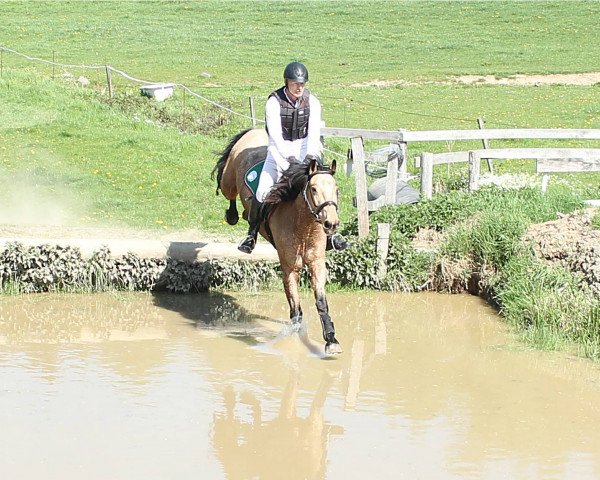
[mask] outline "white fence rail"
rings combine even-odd
[[[469,162],[469,190],[475,190],[479,187],[480,167],[482,159],[536,159],[536,172],[543,174],[561,172],[581,172],[600,171],[600,149],[584,148],[506,148],[502,149],[485,149],[436,154],[427,152],[422,153],[419,164],[421,169],[421,197],[431,199],[433,184],[433,165],[462,162]],[[547,186],[547,178],[542,184]]]
[[[324,127],[321,135],[328,137],[340,137],[347,138],[360,137],[364,139],[383,140],[401,143],[437,141],[478,140],[507,139],[557,139],[561,140],[574,139],[600,140],[600,129],[484,129],[462,130],[435,130],[431,131],[385,130],[355,129],[346,128]]]

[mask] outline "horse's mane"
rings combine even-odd
[[[265,198],[264,203],[275,205],[279,203],[294,200],[300,193],[308,181],[309,177],[309,170],[310,166],[308,163],[294,162],[288,168],[282,175],[279,181],[274,184],[268,196]],[[333,173],[330,167],[320,164],[318,164],[318,171],[325,173]]]
[[[229,143],[222,152],[215,152],[219,157],[217,163],[211,172],[211,179],[214,179],[215,171],[217,174],[217,186],[216,193],[219,193],[220,184],[223,173],[224,168],[231,151],[234,146],[245,134],[249,132],[253,128],[249,128],[242,131],[233,137],[232,138]]]

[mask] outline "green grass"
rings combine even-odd
[[[360,81],[405,79],[409,80],[436,79],[458,74],[488,74],[506,76],[518,73],[575,72],[589,71],[590,62],[600,54],[597,38],[597,21],[600,5],[591,1],[563,1],[535,2],[510,1],[478,2],[402,1],[395,2],[341,1],[236,1],[220,0],[196,2],[82,2],[48,1],[44,2],[6,1],[2,3],[3,21],[0,43],[36,56],[51,58],[53,49],[61,63],[110,64],[123,67],[142,78],[171,79],[186,83],[213,83],[233,87],[269,88],[287,61],[294,59],[305,61],[312,67],[317,84],[347,84]],[[199,76],[203,71],[213,75],[208,81]]]
[[[597,230],[600,230],[600,213],[599,211],[592,219],[592,227]]]
[[[600,302],[597,296],[576,281],[572,274],[560,267],[550,266],[523,251],[511,258],[500,274],[500,281],[496,288],[496,293],[504,317],[522,332],[524,339],[539,347],[550,349],[570,349],[576,346],[583,355],[596,360],[600,358]]]
[[[306,61],[311,73],[310,88],[323,99],[325,121],[332,126],[387,129],[473,128],[477,117],[484,116],[489,127],[509,126],[532,127],[600,127],[598,90],[578,87],[470,87],[429,85],[357,88],[351,85],[377,80],[421,82],[446,80],[449,76],[471,74],[509,76],[521,73],[587,72],[597,69],[594,59],[600,56],[596,26],[600,2],[530,2],[510,1],[458,2],[274,1],[252,2],[222,0],[197,2],[3,2],[3,27],[0,33],[0,44],[40,58],[53,59],[63,64],[113,65],[141,79],[181,82],[213,99],[229,103],[237,111],[248,113],[248,96],[263,98],[280,84],[282,68],[290,60]],[[68,69],[76,76],[85,75],[100,86],[106,84],[104,70]],[[4,63],[7,68],[33,65],[17,56],[4,53]],[[136,85],[114,73],[117,91]],[[54,72],[50,65],[35,63],[35,69],[49,77]]]
[[[136,227],[158,227],[175,228],[202,223],[219,225],[220,217],[215,196],[208,193],[215,188],[209,174],[215,159],[211,151],[221,149],[221,142],[207,137],[180,134],[173,128],[160,128],[123,114],[99,101],[91,92],[59,86],[50,81],[37,79],[31,84],[27,76],[19,72],[9,76],[0,85],[1,97],[8,113],[2,115],[0,158],[2,193],[6,201],[24,191],[32,191],[35,198],[54,199],[59,207],[70,209],[79,216],[71,220],[87,223],[104,223],[125,224]],[[47,111],[46,115],[29,115],[39,104]],[[20,123],[22,127],[8,127]]]
[[[250,2],[220,0],[197,2],[2,2],[0,45],[37,57],[75,65],[111,65],[141,79],[182,82],[195,91],[243,114],[248,114],[248,96],[256,96],[259,119],[264,115],[262,99],[279,84],[284,64],[297,59],[306,62],[311,73],[310,87],[322,101],[328,126],[383,129],[449,129],[476,128],[476,117],[485,117],[487,127],[600,128],[600,87],[564,86],[516,87],[433,84],[454,75],[583,72],[596,70],[600,47],[596,39],[599,2],[578,2],[375,2],[353,1],[286,2],[280,1]],[[6,206],[0,220],[19,218],[24,200],[31,204],[27,216],[59,215],[71,222],[166,229],[196,228],[235,238],[243,233],[243,223],[232,229],[221,221],[227,201],[214,195],[215,186],[209,175],[216,159],[214,152],[223,149],[229,136],[250,125],[247,119],[228,114],[180,91],[160,107],[138,98],[137,84],[114,74],[117,99],[107,103],[105,71],[66,67],[73,78],[84,75],[93,83],[85,89],[60,76],[64,71],[4,51],[0,95],[0,198]],[[479,147],[479,142],[410,144],[408,154]],[[353,180],[339,173],[343,223],[352,221]],[[568,181],[579,191],[598,192],[598,175],[577,175]],[[497,171],[533,171],[531,162],[496,162]],[[411,86],[359,87],[353,85],[376,80],[417,82]],[[350,143],[344,139],[327,139],[327,148],[344,156]],[[556,142],[521,142],[533,145],[566,144]],[[464,175],[464,167],[454,167],[451,173]],[[572,145],[592,146],[592,142],[568,142]],[[367,150],[381,144],[367,141]],[[495,148],[512,143],[497,141]]]

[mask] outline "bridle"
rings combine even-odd
[[[336,212],[339,212],[339,208],[337,203],[332,200],[328,200],[318,205],[315,204],[314,197],[308,191],[308,187],[312,178],[316,175],[322,174],[326,174],[333,175],[332,170],[318,170],[318,171],[311,173],[308,177],[305,185],[303,189],[303,194],[304,200],[309,209],[311,213],[320,224],[325,220],[320,218],[320,214],[324,208],[331,205],[335,206]],[[310,194],[310,200],[308,199]]]

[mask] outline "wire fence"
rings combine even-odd
[[[65,64],[45,59],[30,56],[4,46],[0,46],[0,52],[5,51],[31,61],[39,62],[63,68],[72,68],[98,70],[103,70],[108,69],[112,72],[116,73],[133,82],[144,85],[148,85],[162,83],[168,83],[178,87],[184,90],[191,95],[218,108],[222,109],[232,114],[258,123],[264,123],[264,121],[253,116],[238,112],[194,91],[187,86],[181,83],[161,81],[161,82],[146,80],[137,78],[120,69],[107,65]],[[406,115],[417,116],[425,118],[434,118],[442,120],[450,120],[468,123],[473,123],[473,118],[467,118],[455,117],[405,110],[401,110],[396,107],[388,107],[370,102],[353,99],[352,103],[359,105],[364,105],[384,111],[392,111]],[[327,98],[338,101],[347,99],[331,96],[323,96],[323,98]],[[511,127],[516,127],[515,125],[504,124],[504,126]]]
[[[12,54],[33,62],[37,62],[66,69],[72,69],[93,70],[100,71],[105,70],[108,78],[109,86],[109,91],[113,91],[110,82],[110,73],[113,72],[130,81],[142,85],[147,85],[168,84],[181,89],[188,94],[219,109],[221,109],[235,116],[246,119],[251,121],[253,126],[257,124],[265,124],[264,120],[255,117],[253,109],[251,115],[236,111],[193,90],[184,84],[176,82],[160,81],[154,81],[137,78],[121,69],[108,65],[67,64],[54,61],[54,51],[52,60],[31,56],[7,47],[0,45],[0,75],[2,75],[3,63],[3,51]],[[474,119],[458,118],[444,116],[428,113],[400,110],[394,107],[394,111],[409,115],[472,123]],[[353,100],[353,103],[359,104],[382,110],[392,110],[391,108],[376,104],[359,100]],[[339,158],[346,158],[346,155],[341,154],[325,147],[325,151]],[[323,97],[338,100],[342,100],[336,97]]]
[[[7,52],[23,58],[29,61],[44,63],[45,64],[66,69],[74,69],[108,71],[113,72],[132,82],[144,85],[169,84],[180,88],[188,94],[218,108],[228,112],[233,115],[250,120],[254,126],[256,123],[265,124],[264,120],[259,119],[253,116],[238,112],[224,105],[198,93],[184,84],[176,82],[153,81],[137,78],[120,69],[107,65],[69,64],[62,63],[51,60],[30,56],[4,46],[0,46],[0,76],[3,68],[2,61],[2,53]],[[346,156],[325,147],[324,151],[339,158],[345,159]]]
[[[171,85],[176,86],[187,92],[188,94],[234,115],[248,119],[254,122],[264,123],[262,120],[254,118],[246,114],[235,111],[232,109],[206,97],[194,91],[187,86],[183,84],[175,82],[155,81],[146,80],[137,78],[120,69],[107,65],[66,64],[27,55],[12,49],[0,45],[0,52],[8,52],[26,59],[30,61],[38,62],[54,66],[68,69],[99,70],[106,70],[117,74],[130,81],[143,85],[151,85],[168,83]]]

